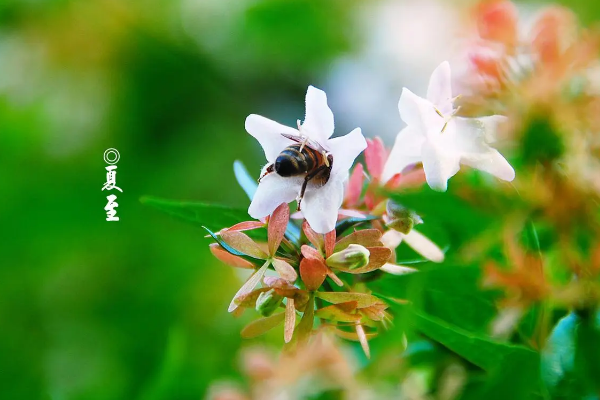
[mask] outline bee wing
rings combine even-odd
[[[287,138],[296,142],[301,143],[303,139],[299,136],[282,133],[281,134],[281,135]]]
[[[281,135],[289,139],[298,143],[305,143],[306,146],[320,152],[326,152],[326,150],[317,142],[310,139],[295,135],[291,135],[283,133]]]

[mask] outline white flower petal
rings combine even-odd
[[[485,140],[490,133],[495,131],[496,124],[503,121],[503,116],[492,116],[480,118],[456,118],[456,140],[461,152],[461,163],[491,174],[501,179],[508,181],[512,181],[515,176],[515,172],[508,162],[499,152],[488,145]]]
[[[357,128],[346,135],[329,140],[328,144],[334,159],[331,173],[332,179],[340,175],[347,175],[350,168],[360,153],[366,149],[367,143],[361,132],[361,128]]]
[[[334,229],[337,221],[338,212],[343,200],[343,180],[339,179],[331,179],[323,186],[309,185],[302,201],[302,212],[313,230],[318,233],[324,234],[329,232]]]
[[[398,105],[401,118],[406,124],[420,132],[424,135],[428,135],[440,132],[444,124],[444,118],[437,114],[435,105],[429,101],[416,95],[407,88],[403,88],[401,96]]]
[[[394,275],[404,275],[406,274],[418,272],[418,270],[417,269],[405,266],[388,263],[387,263],[380,267],[380,270],[388,273]]]
[[[251,217],[258,219],[270,215],[281,203],[288,203],[296,199],[299,194],[304,177],[281,177],[275,173],[271,173],[262,179],[251,202],[248,212]]]
[[[451,81],[451,72],[449,63],[445,60],[435,69],[430,78],[427,94],[427,99],[439,108],[439,110],[444,114],[449,114],[452,110],[452,104],[449,100],[452,98]]]
[[[421,149],[424,142],[425,138],[419,130],[413,127],[409,126],[399,132],[397,136],[393,147],[384,167],[381,178],[381,183],[385,183],[396,174],[402,172],[407,166],[421,161]]]
[[[459,171],[459,163],[460,157],[457,153],[443,151],[446,149],[441,148],[429,140],[424,142],[422,149],[422,159],[423,167],[426,177],[427,182],[432,189],[439,191],[447,191],[447,180]]]
[[[425,236],[419,232],[414,229],[404,236],[404,240],[406,244],[407,244],[417,252],[426,258],[434,262],[442,262],[444,259],[444,253],[438,246]]]
[[[461,152],[465,153],[482,152],[487,145],[487,143],[494,142],[497,125],[505,121],[506,117],[496,115],[486,117],[474,118],[455,117],[452,121],[455,123],[455,135],[454,139],[456,148]]]
[[[304,218],[302,211],[296,211],[290,215],[290,219],[299,220],[305,219]]]
[[[303,132],[312,139],[316,141],[326,149],[327,141],[334,132],[334,117],[332,112],[327,103],[327,98],[325,92],[312,86],[309,86],[306,95],[306,113],[302,128]]]
[[[495,149],[488,147],[486,152],[465,154],[461,158],[461,163],[480,170],[491,174],[502,180],[511,181],[515,179],[515,171],[505,158]]]
[[[396,249],[401,243],[405,235],[393,229],[391,229],[382,234],[381,241],[384,246],[392,250]]]
[[[493,116],[488,116],[476,118],[482,126],[484,131],[483,136],[484,140],[488,143],[492,143],[496,141],[496,132],[499,125],[505,123],[508,119],[507,117],[499,115],[491,115]]]
[[[295,129],[286,126],[264,117],[253,114],[246,117],[245,127],[248,133],[258,140],[264,151],[267,160],[272,164],[283,149],[294,142],[282,136],[283,133],[291,135],[298,136],[299,132]]]
[[[346,217],[350,217],[362,219],[366,219],[367,217],[368,216],[359,211],[350,209],[345,209],[341,208],[338,210],[338,214]]]

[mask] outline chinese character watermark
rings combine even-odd
[[[115,165],[111,165],[106,167],[107,173],[107,180],[102,189],[103,190],[111,190],[115,189],[121,192],[122,192],[122,189],[116,186],[116,172],[117,166]]]
[[[123,193],[123,190],[116,185],[116,179],[117,165],[116,165],[120,158],[119,152],[113,148],[109,148],[104,153],[104,161],[109,165],[105,167],[107,172],[106,177],[106,181],[102,187],[102,191],[107,190],[117,190]],[[104,208],[107,216],[105,221],[119,221],[119,217],[115,215],[118,213],[115,209],[119,205],[116,201],[117,197],[114,193],[107,196],[107,204]]]
[[[114,202],[117,198],[117,196],[113,194],[112,194],[108,196],[107,197],[108,202],[104,209],[105,209],[107,213],[107,216],[106,220],[109,221],[119,221],[119,217],[116,216],[116,212],[115,208],[118,207],[118,203]]]

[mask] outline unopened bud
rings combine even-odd
[[[422,223],[422,219],[414,212],[401,205],[390,200],[387,204],[387,213],[390,220],[387,224],[388,227],[407,235],[415,225]]]
[[[256,309],[261,315],[265,317],[269,316],[278,308],[282,301],[283,297],[275,293],[274,289],[270,289],[269,291],[260,293],[256,301]]]
[[[326,260],[326,264],[331,268],[348,269],[358,269],[367,266],[369,262],[370,253],[368,249],[363,246],[355,244],[351,244],[345,249],[333,254]]]

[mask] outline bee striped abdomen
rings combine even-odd
[[[278,174],[283,177],[294,176],[304,174],[311,170],[318,162],[318,156],[315,151],[305,146],[304,146],[300,152],[301,144],[294,144],[284,149],[277,158],[275,162],[275,169]]]

